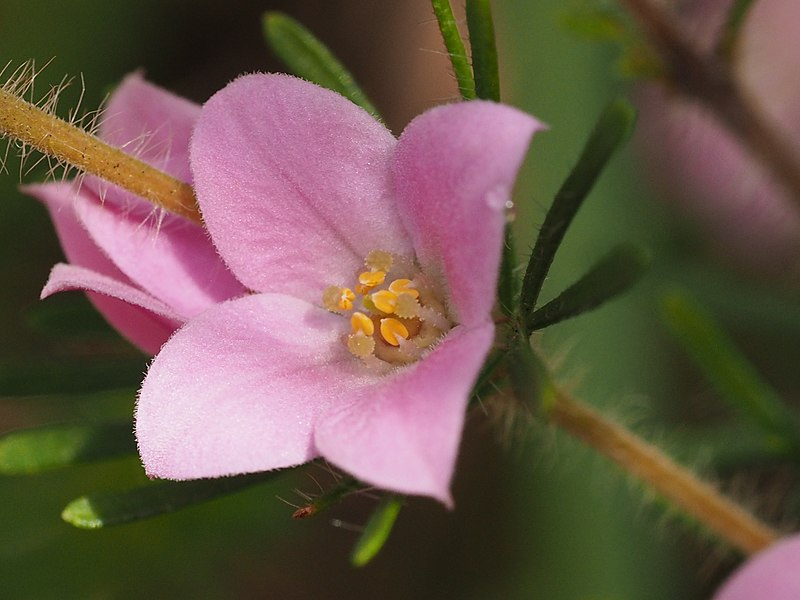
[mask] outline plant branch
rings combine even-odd
[[[11,137],[67,164],[94,175],[148,200],[157,206],[195,222],[200,223],[201,219],[192,187],[104,142],[95,136],[45,111],[5,90],[0,90],[0,136]]]
[[[649,485],[657,492],[732,546],[749,555],[759,551],[779,540],[780,534],[714,488],[674,461],[659,450],[618,424],[609,420],[593,409],[574,400],[562,391],[557,390],[556,398],[547,412],[551,420],[572,435],[580,439],[615,462],[626,471]]]

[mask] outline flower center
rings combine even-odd
[[[351,331],[346,340],[348,351],[368,364],[404,364],[416,361],[422,353],[450,329],[452,324],[447,318],[443,303],[429,279],[417,269],[409,259],[374,249],[365,259],[366,270],[358,274],[352,287],[329,286],[322,294],[323,306],[331,312],[350,316]]]

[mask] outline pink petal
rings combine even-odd
[[[79,190],[77,184],[71,183],[53,183],[23,186],[20,190],[43,202],[48,210],[64,253],[70,263],[87,268],[130,285],[129,280],[91,239],[75,213],[73,199],[88,192]]]
[[[320,453],[329,460],[361,480],[381,488],[409,494],[430,495],[451,507],[452,503],[449,487],[457,455],[468,397],[484,358],[492,343],[494,327],[490,322],[475,328],[457,327],[424,359],[389,376],[379,382],[362,387],[343,403],[331,404],[330,410],[321,416],[315,437]]]
[[[488,102],[475,101],[442,106],[426,112],[412,121],[400,137],[394,165],[394,173],[398,207],[423,268],[447,281],[452,306],[460,323],[473,326],[485,320],[493,305],[505,223],[506,204],[510,199],[517,172],[525,156],[532,134],[544,126],[528,115],[508,106]]]
[[[203,229],[177,216],[160,213],[149,202],[93,178],[86,178],[83,183],[89,190],[78,198],[77,212],[96,242],[128,276],[144,288],[171,305],[185,317],[191,317],[214,303],[242,294],[244,289],[225,267]],[[99,135],[105,140],[184,181],[191,181],[188,153],[190,136],[200,111],[199,106],[148,83],[138,74],[132,74],[123,81],[112,96],[104,112]]]
[[[220,304],[193,320],[172,337],[152,363],[141,390],[135,419],[140,455],[150,476],[178,479],[212,477],[267,470],[300,464],[318,455],[311,435],[319,412],[331,402],[346,396],[346,390],[365,379],[356,373],[359,366],[341,342],[349,321],[291,297],[262,293]]]
[[[186,182],[192,182],[188,156],[190,135],[201,109],[198,105],[164,90],[145,81],[140,73],[133,73],[125,78],[115,90],[104,109],[98,134],[103,140]],[[149,212],[153,209],[148,202],[111,185],[94,178],[87,178],[87,184],[106,200],[128,209]]]
[[[758,554],[733,574],[714,597],[714,600],[797,600],[800,596],[800,535],[794,535],[781,541]]]
[[[79,266],[64,264],[56,264],[53,269],[41,293],[42,299],[59,292],[74,290],[84,290],[92,302],[110,323],[133,343],[149,354],[154,354],[180,325],[183,320],[167,306],[138,289],[100,273]]]
[[[86,194],[78,194],[73,199],[76,213],[95,242],[129,278],[151,294],[169,305],[183,317],[190,318],[217,303],[242,294],[246,291],[225,266],[202,228],[184,219],[174,217],[159,221],[155,215],[145,218],[129,213],[110,203],[101,204],[96,198]]]
[[[208,228],[217,247],[237,277],[252,290],[281,292],[318,304],[325,286],[349,282],[371,249],[409,254],[411,248],[395,211],[390,183],[389,158],[396,141],[386,128],[361,109],[339,95],[294,77],[264,74],[241,77],[216,94],[204,106],[192,140],[191,159],[198,199]]]
[[[101,204],[90,190],[72,183],[55,183],[23,187],[24,191],[43,201],[48,208],[66,255],[71,263],[86,267],[127,283],[134,282],[169,305],[184,318],[189,318],[216,303],[244,293],[244,288],[225,267],[203,229],[183,219],[171,218],[159,223],[154,215],[145,221],[109,203]]]
[[[127,288],[133,288],[133,284],[105,255],[93,242],[78,220],[73,209],[72,198],[76,192],[73,183],[53,183],[41,185],[24,186],[21,190],[44,202],[50,214],[66,257],[73,265],[84,267],[95,274],[104,276]],[[165,320],[147,311],[110,296],[89,292],[88,297],[106,320],[132,342],[145,352],[151,354],[155,353],[177,327],[177,322],[172,319]],[[66,280],[57,284],[52,279],[42,294],[49,295],[56,292],[56,286],[65,289],[92,289],[83,287],[77,278],[70,285]]]

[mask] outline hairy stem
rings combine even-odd
[[[5,90],[0,90],[0,135],[13,138],[65,163],[103,179],[137,195],[168,211],[198,223],[201,219],[191,186],[107,144],[96,137],[43,110]]]
[[[778,541],[780,534],[731,500],[662,453],[659,449],[639,438],[623,427],[607,419],[595,410],[576,401],[559,390],[556,394],[556,398],[547,411],[552,421],[574,436],[580,439],[615,462],[626,471],[648,484],[657,492],[732,546],[747,554],[753,554]]]
[[[784,186],[793,197],[796,203],[800,203],[800,162],[794,149],[780,131],[765,119],[751,99],[738,83],[729,63],[717,54],[701,54],[680,30],[666,11],[651,0],[621,0],[639,24],[662,63],[668,80],[682,92],[702,103],[739,139]]]

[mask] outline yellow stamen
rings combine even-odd
[[[361,333],[367,336],[372,336],[374,332],[374,323],[366,314],[359,312],[354,312],[351,317],[351,324],[352,332],[355,334]]]
[[[373,288],[383,283],[387,274],[383,271],[377,270],[379,271],[367,271],[360,273],[358,279],[360,284],[369,288]]]
[[[389,290],[381,290],[371,295],[370,297],[374,305],[378,310],[387,314],[393,313],[395,309],[397,300],[397,295]]]
[[[398,295],[402,294],[406,294],[410,295],[414,298],[419,298],[419,291],[411,287],[412,282],[408,279],[397,279],[392,282],[389,286],[389,290],[393,292]]]
[[[374,271],[382,271],[386,273],[390,271],[393,263],[393,258],[391,254],[387,252],[379,250],[373,250],[366,256],[365,265]]]
[[[323,305],[333,312],[350,316],[351,331],[344,340],[350,353],[361,360],[366,368],[382,371],[415,362],[453,326],[446,316],[445,308],[435,291],[438,287],[420,272],[410,257],[396,256],[384,251],[371,251],[364,262],[368,270],[358,273],[353,288],[331,286],[323,292]],[[389,275],[393,267],[395,271],[394,276]]]
[[[353,291],[348,288],[343,288],[336,286],[329,286],[324,291],[322,297],[323,306],[328,310],[334,312],[338,312],[344,310],[349,310],[353,308],[353,302],[355,298]]]
[[[388,343],[393,346],[399,346],[400,342],[399,339],[408,339],[409,333],[404,324],[398,320],[393,318],[383,318],[380,323],[380,330],[382,338]]]
[[[349,310],[353,308],[353,302],[355,299],[355,294],[351,289],[347,288],[342,288],[340,292],[338,307],[342,310]]]

